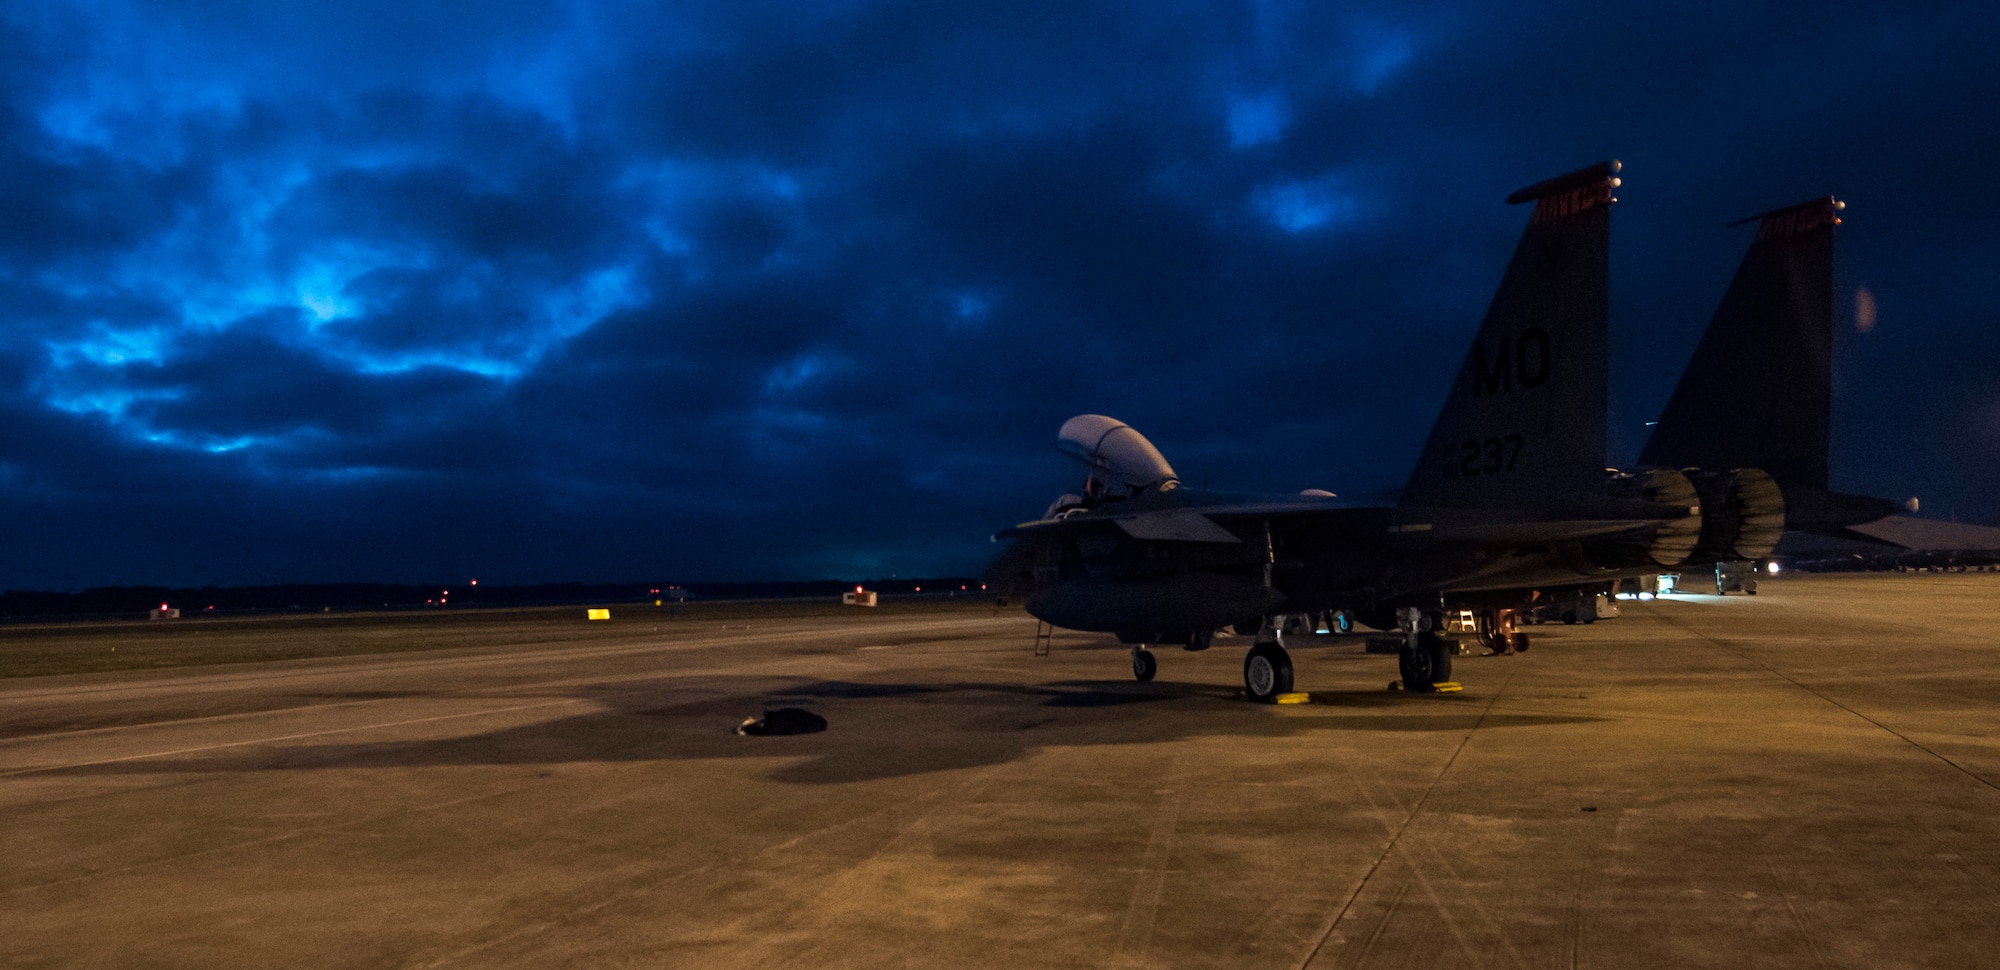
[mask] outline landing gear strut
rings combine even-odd
[[[1147,682],[1153,680],[1157,670],[1157,661],[1153,654],[1143,645],[1135,645],[1132,649],[1132,667],[1135,678],[1141,682]]]
[[[1490,654],[1503,655],[1526,651],[1529,646],[1529,635],[1516,629],[1516,611],[1512,609],[1487,610],[1481,618],[1480,636]]]
[[[1291,693],[1293,684],[1293,667],[1287,651],[1279,643],[1267,641],[1255,644],[1246,656],[1244,668],[1245,695],[1251,700],[1259,703],[1274,703],[1279,694]]]
[[[1451,678],[1451,657],[1455,644],[1441,635],[1442,615],[1422,612],[1412,609],[1399,610],[1398,619],[1407,637],[1399,653],[1399,670],[1404,691],[1433,692],[1435,684],[1449,682]]]

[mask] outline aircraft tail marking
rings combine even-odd
[[[1605,468],[1606,341],[1609,215],[1620,163],[1608,161],[1533,185],[1507,196],[1508,204],[1535,202],[1535,208],[1402,495],[1405,506],[1501,507],[1530,504],[1560,493],[1601,492]]]

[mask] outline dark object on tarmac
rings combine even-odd
[[[821,716],[799,708],[766,709],[763,718],[748,718],[735,730],[738,735],[790,735],[823,732],[827,727],[827,721]]]

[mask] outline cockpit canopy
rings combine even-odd
[[[1090,468],[1090,481],[1105,494],[1128,494],[1148,490],[1167,490],[1178,486],[1178,476],[1157,449],[1138,432],[1122,422],[1106,416],[1085,413],[1070,419],[1060,428],[1058,448],[1082,461]]]

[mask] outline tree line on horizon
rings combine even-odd
[[[148,585],[92,588],[74,592],[9,590],[0,593],[0,617],[11,618],[143,615],[162,606],[181,610],[183,618],[203,613],[301,612],[468,607],[517,607],[666,600],[735,599],[835,596],[858,585],[885,593],[939,592],[981,588],[977,580],[958,577],[883,580],[728,581],[681,584],[645,583],[557,583],[522,585],[335,583],[221,587],[173,587]]]

